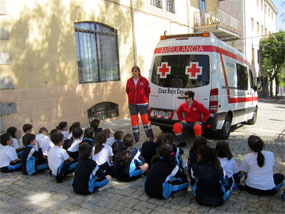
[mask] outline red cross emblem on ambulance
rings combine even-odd
[[[186,66],[185,74],[188,75],[189,75],[189,79],[197,79],[198,75],[202,75],[202,67],[198,65],[200,63],[198,62],[192,62],[191,61],[190,66]]]
[[[158,68],[158,73],[160,76],[160,78],[166,79],[167,75],[171,73],[171,66],[168,66],[168,62],[162,62],[160,67],[159,65]]]

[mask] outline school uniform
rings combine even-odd
[[[99,166],[92,160],[89,158],[80,158],[80,159],[76,168],[75,167],[75,172],[74,177],[72,183],[73,189],[75,193],[83,195],[87,195],[92,193],[99,188],[107,184],[108,180],[103,170],[101,170]]]
[[[192,187],[192,193],[197,202],[203,205],[212,206],[218,206],[223,204],[225,200],[229,197],[232,190],[232,188],[227,189],[224,187],[228,185],[227,181],[224,176],[223,171],[219,171],[211,164],[204,161],[200,161],[197,163],[192,165],[192,175],[195,179],[195,183]]]
[[[15,138],[13,138],[13,147],[16,149],[20,148],[19,147],[18,140]]]
[[[170,197],[173,193],[187,188],[189,184],[186,174],[177,166],[173,167],[164,159],[161,159],[156,162],[152,164],[144,184],[144,189],[147,194],[151,197],[162,199],[166,199]]]
[[[111,137],[107,138],[107,139],[105,144],[111,147],[112,147],[112,146],[115,141],[114,137]]]
[[[81,144],[81,139],[74,139],[71,146],[67,149],[67,151],[70,157],[74,158],[72,159],[78,159],[79,157],[79,151],[78,153],[79,146],[80,142]]]
[[[48,154],[48,164],[49,168],[51,171],[52,175],[58,183],[62,182],[64,177],[69,173],[72,173],[77,165],[78,163],[78,161],[71,162],[66,160],[69,158],[67,151],[58,146],[55,145],[55,146],[51,148]]]
[[[61,130],[62,135],[63,133],[64,139],[65,140],[70,139],[68,138],[69,136],[69,131],[67,131]]]
[[[130,163],[125,165],[121,165],[119,162],[120,156],[122,151],[128,149],[127,147],[123,146],[118,150],[118,152],[115,157],[114,171],[114,175],[118,180],[123,181],[130,181],[134,180],[138,178],[142,175],[142,171],[140,167],[145,161],[143,157],[140,152],[136,148],[132,147],[130,147],[132,160],[131,161]]]
[[[190,180],[192,187],[195,183],[195,180],[191,173],[192,167],[193,165],[197,163],[198,152],[197,154],[197,152],[193,152],[189,151],[188,157],[188,161],[187,165],[188,171],[190,175]]]
[[[115,156],[122,145],[123,144],[123,140],[118,140],[114,142],[112,146],[112,150],[114,155]]]
[[[245,172],[247,172],[247,177],[245,183],[245,189],[249,192],[253,194],[262,195],[272,195],[278,191],[282,186],[283,185],[284,175],[280,174],[274,174],[273,176],[274,160],[274,155],[272,152],[268,151],[261,151],[264,156],[264,165],[261,167],[258,166],[257,159],[257,154],[256,152],[252,152],[246,155],[240,166],[241,170]]]
[[[103,131],[103,128],[96,128],[95,131],[95,137],[98,133]]]
[[[21,156],[22,170],[23,174],[27,175],[31,175],[36,173],[36,172],[41,170],[48,169],[48,165],[47,160],[44,158],[41,147],[40,149],[39,147],[37,151],[32,145],[27,145],[24,149],[22,154]]]
[[[228,158],[218,158],[223,169],[226,175],[227,180],[228,178],[229,185],[234,185],[235,190],[240,182],[240,180],[243,175],[239,170],[238,166],[234,158],[231,158],[229,161]]]
[[[92,152],[92,160],[96,162],[96,163],[102,170],[106,170],[106,174],[110,174],[112,175],[113,168],[113,164],[110,161],[110,157],[114,156],[113,155],[112,148],[109,146],[105,144],[102,144],[103,147],[99,153],[95,154],[94,155],[95,149],[95,147],[93,147]]]
[[[95,145],[95,140],[91,138],[83,138],[83,139],[81,143],[86,142],[91,146],[92,149]]]
[[[43,134],[38,134],[37,136],[36,134],[36,139],[39,143],[41,148],[42,148],[43,155],[48,155],[48,152],[54,144],[51,141],[49,137]]]
[[[16,149],[15,148],[8,145],[4,146],[3,145],[0,149],[0,171],[3,172],[7,173],[8,172],[12,172],[16,170],[21,168],[21,163],[13,164],[11,164],[11,162],[18,159],[18,157],[16,153]]]
[[[158,144],[157,144],[152,141],[145,141],[142,145],[141,149],[140,150],[141,154],[144,158],[146,163],[150,164],[151,160],[154,155],[156,155],[157,147],[158,149]]]

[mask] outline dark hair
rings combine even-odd
[[[261,151],[263,150],[264,143],[262,139],[260,137],[253,135],[251,135],[248,139],[248,145],[250,149],[257,153],[257,162],[259,167],[262,167],[264,164],[265,158]]]
[[[132,134],[126,134],[123,139],[123,145],[126,147],[132,147],[134,143],[134,138]]]
[[[92,149],[90,145],[86,142],[84,142],[80,144],[79,147],[78,151],[79,153],[80,158],[89,158],[91,153],[91,149]]]
[[[135,65],[135,66],[132,67],[131,71],[133,72],[134,69],[136,69],[140,72],[138,73],[141,73],[141,71],[139,67]]]
[[[90,127],[94,128],[95,131],[99,126],[100,122],[100,120],[99,119],[95,119],[90,122]]]
[[[111,134],[111,132],[110,128],[105,128],[103,131],[105,134],[107,138],[109,138]]]
[[[56,129],[63,130],[66,126],[67,128],[67,124],[68,125],[66,121],[61,121],[63,122],[60,122],[58,126],[57,125]]]
[[[214,150],[215,149],[213,149],[206,145],[203,145],[199,147],[198,154],[201,158],[202,159],[198,161],[204,161],[213,165],[213,167],[217,169],[218,171],[222,172],[223,170]]]
[[[194,95],[196,94],[192,91],[187,91],[183,94],[186,95],[190,98],[192,98],[193,101],[194,99]]]
[[[153,157],[151,161],[151,163],[154,163],[161,159],[165,159],[170,165],[171,167],[175,167],[177,163],[176,161],[176,157],[174,151],[173,153],[172,145],[168,144],[164,144],[162,145],[161,145],[159,150],[159,154],[154,156]]]
[[[10,139],[11,138],[11,134],[7,132],[1,135],[1,144],[4,146],[9,145],[7,143]]]
[[[80,122],[74,122],[70,127],[69,132],[72,133],[73,129],[76,128],[80,128]]]
[[[123,131],[119,130],[115,132],[114,135],[115,140],[122,140],[122,139],[124,135]]]
[[[124,166],[130,164],[132,160],[133,157],[131,156],[131,152],[130,148],[123,150],[120,154],[120,155],[118,163],[120,166]]]
[[[50,132],[50,136],[56,133],[60,133],[62,132],[58,129],[52,129]]]
[[[48,130],[44,127],[42,127],[39,129],[39,133],[47,132],[48,134]]]
[[[80,138],[83,134],[83,131],[80,127],[76,127],[72,129],[72,137],[70,139],[68,143],[68,148],[71,146],[75,138],[76,139]]]
[[[36,136],[33,134],[25,134],[22,138],[23,145],[26,146],[30,144],[34,139],[35,141]]]
[[[106,142],[107,138],[104,132],[99,132],[96,136],[95,150],[94,153],[95,154],[99,153],[103,148],[103,144]]]
[[[30,124],[24,124],[23,127],[23,132],[25,132],[32,129],[34,127]]]
[[[95,134],[95,132],[94,128],[90,127],[88,129],[87,127],[84,131],[84,138],[89,138],[93,139]]]
[[[156,142],[154,142],[158,145],[156,146],[161,146],[159,145],[163,144],[164,136],[164,134],[161,134],[156,137]]]
[[[221,158],[225,158],[225,157],[229,160],[231,160],[233,156],[230,150],[229,145],[227,142],[223,141],[219,141],[216,145],[216,152],[217,156]]]
[[[17,128],[13,127],[9,127],[7,130],[7,134],[8,133],[13,137],[11,138],[16,138],[16,136]]]
[[[166,133],[164,134],[163,135],[163,142],[162,140],[163,144],[165,144],[173,145],[174,138],[172,134],[170,133]]]
[[[51,141],[56,145],[58,145],[62,140],[63,142],[64,136],[62,133],[53,133],[51,136]]]
[[[207,141],[205,137],[201,136],[197,136],[194,138],[194,142],[192,148],[190,150],[191,153],[197,153],[199,149],[199,147],[203,145],[207,145]]]

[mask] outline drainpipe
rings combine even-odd
[[[137,47],[135,31],[135,11],[134,4],[135,0],[130,0],[132,12],[132,33],[133,45],[134,59],[134,63],[136,66],[138,62],[137,57]]]

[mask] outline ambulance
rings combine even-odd
[[[205,32],[183,35],[162,35],[155,49],[152,63],[150,71],[149,81],[151,92],[149,99],[149,117],[152,124],[160,127],[162,131],[171,131],[174,123],[178,122],[177,110],[184,101],[183,96],[186,91],[190,90],[195,93],[194,99],[204,105],[211,113],[207,123],[203,125],[203,132],[207,130],[215,135],[218,139],[226,139],[230,136],[231,126],[246,122],[248,124],[255,124],[257,118],[258,104],[258,97],[254,74],[245,56],[239,51],[217,38],[214,34]]]

